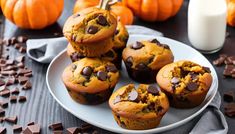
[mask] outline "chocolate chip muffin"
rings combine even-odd
[[[188,61],[182,60],[184,61],[180,61],[173,63],[169,64],[163,67],[158,73],[156,78],[158,83],[162,90],[163,91],[167,94],[170,102],[170,105],[177,108],[192,108],[197,106],[201,104],[205,98],[208,91],[211,85],[212,81],[212,77],[210,73],[210,69],[197,64],[190,61]]]
[[[115,65],[109,62],[105,61],[95,58],[85,58],[73,63],[67,67],[65,69],[62,75],[62,79],[71,97],[76,101],[82,104],[91,104],[89,105],[99,104],[107,100],[110,96],[115,86],[118,81],[119,77],[119,73]]]
[[[169,103],[167,97],[160,89],[155,86],[151,85],[140,84],[138,88],[135,88],[134,84],[131,84],[124,86],[119,89],[113,93],[109,100],[109,105],[112,110],[115,119],[119,126],[124,127],[122,128],[130,129],[141,130],[154,128],[158,126],[162,118],[169,108]]]
[[[96,58],[100,58],[101,60],[105,60],[110,62],[114,64],[119,70],[120,68],[120,62],[121,62],[118,57],[117,53],[112,49],[111,48],[108,52]],[[78,61],[86,57],[90,57],[85,54],[79,52],[74,49],[71,44],[68,44],[67,49],[67,54],[70,58],[72,61],[73,62]]]
[[[158,72],[160,68],[161,68],[167,64],[172,63],[174,59],[174,57],[169,46],[164,44],[161,44],[158,40],[154,39],[150,41],[145,41],[137,42],[126,47],[123,51],[122,57],[129,75],[132,79],[142,83],[151,83],[155,82],[157,72]]]

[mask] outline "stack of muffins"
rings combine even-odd
[[[88,8],[80,12],[69,17],[64,26],[63,32],[65,37],[68,39],[69,43],[67,47],[67,53],[73,63],[65,69],[62,77],[71,97],[80,103],[85,104],[99,104],[107,100],[110,96],[119,78],[119,73],[118,69],[121,69],[122,51],[125,47],[129,36],[125,26],[118,22],[116,18],[113,14],[106,10],[94,7]]]

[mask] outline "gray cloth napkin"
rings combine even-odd
[[[193,121],[191,121],[188,123],[175,129],[169,131],[164,133],[174,134],[177,133],[181,134],[190,132],[190,134],[226,134],[228,131],[228,126],[224,116],[222,112],[220,111],[221,99],[219,92],[218,91],[215,97],[211,103],[207,108],[204,113],[197,122]],[[68,43],[66,39],[63,37],[59,37],[61,38],[40,39],[31,39],[27,41],[27,53],[29,57],[41,63],[48,63],[60,52],[65,49]],[[130,35],[137,34],[154,35],[159,36],[163,36],[163,34],[159,32],[142,26],[137,26],[133,25],[131,26],[127,26],[128,31]]]

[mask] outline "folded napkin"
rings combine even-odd
[[[61,37],[57,38],[39,39],[30,39],[26,42],[27,46],[27,55],[34,60],[41,63],[50,63],[53,58],[60,52],[65,49],[68,43],[66,39],[67,38]],[[137,34],[154,35],[159,36],[163,36],[163,34],[159,32],[142,26],[133,25],[131,26],[126,26],[130,35]]]
[[[185,133],[196,134],[226,134],[228,130],[228,126],[224,116],[220,110],[221,101],[221,97],[218,91],[215,97],[198,121],[193,120],[186,124],[175,129],[169,131],[164,133],[170,134],[174,134],[177,133],[181,134]],[[43,63],[48,63],[59,53],[66,48],[66,47],[68,43],[67,40],[63,37],[59,37],[61,38],[40,39],[31,39],[27,41],[27,53],[29,57],[38,62]],[[159,32],[142,26],[137,26],[133,25],[131,26],[126,26],[130,35],[137,34],[163,36],[163,34]]]

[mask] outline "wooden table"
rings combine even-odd
[[[12,104],[8,107],[6,115],[16,115],[19,117],[18,124],[25,126],[29,121],[34,121],[40,124],[42,128],[42,133],[50,133],[52,132],[48,129],[48,125],[55,122],[62,122],[65,128],[69,127],[78,126],[82,124],[83,122],[62,108],[53,98],[50,94],[46,86],[45,77],[48,65],[38,63],[26,57],[26,64],[28,67],[33,69],[33,76],[31,80],[33,83],[33,87],[31,91],[20,93],[27,96],[28,98],[27,102],[23,104]],[[188,1],[185,1],[183,6],[177,16],[168,20],[169,21],[150,23],[146,22],[136,19],[135,22],[136,25],[142,25],[162,32],[165,36],[185,43],[186,44],[190,44],[188,39],[187,32],[187,11]],[[61,33],[62,27],[67,17],[71,14],[74,0],[65,0],[65,6],[64,11],[62,15],[58,21],[58,23],[43,30],[34,31],[28,30],[23,30],[19,29],[11,23],[7,21],[2,25],[0,27],[0,38],[3,34],[3,26],[5,27],[4,36],[9,37],[21,35],[25,35],[31,38],[40,38],[55,37],[54,33]],[[219,53],[225,53],[231,55],[235,55],[235,29],[228,26],[227,30],[230,36],[226,40],[225,44],[223,48],[220,52],[213,54],[209,55],[205,55],[211,62],[218,57]],[[235,91],[235,79],[224,79],[222,73],[224,69],[215,67],[218,74],[219,80],[219,92],[222,94],[227,90],[234,88]],[[229,127],[229,134],[235,134],[235,119],[233,118],[226,117]],[[21,54],[16,52],[12,47],[9,52],[11,57],[15,57]],[[4,123],[0,125],[7,127],[9,133],[11,133],[11,127],[13,126],[7,123]],[[187,133],[191,130],[182,130],[182,133]],[[104,130],[99,130],[103,133],[111,133]],[[197,121],[197,118],[192,121]],[[3,18],[2,14],[0,17]],[[220,109],[223,111],[223,108]]]

